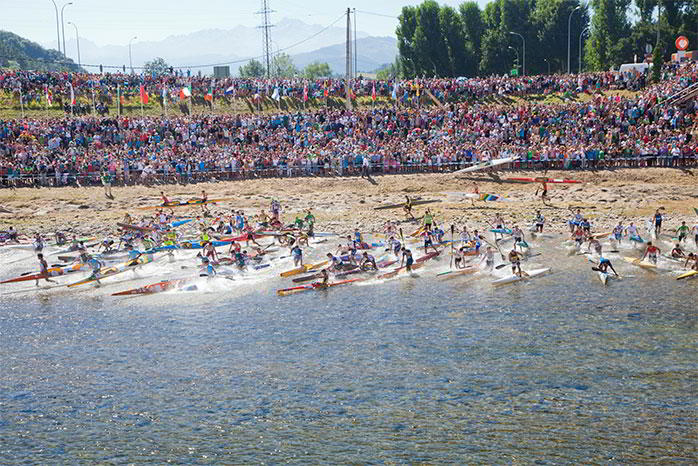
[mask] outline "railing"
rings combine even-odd
[[[213,181],[226,181],[269,178],[316,177],[333,177],[422,173],[444,173],[453,172],[474,165],[469,161],[414,163],[406,162],[373,162],[367,170],[358,164],[339,166],[332,164],[314,164],[303,166],[280,166],[268,168],[250,168],[196,170],[177,172],[173,170],[150,173],[132,169],[127,172],[112,173],[112,186],[139,185],[183,184]],[[521,160],[510,163],[507,167],[497,166],[496,171],[535,170],[584,170],[655,167],[698,167],[698,155],[682,155],[676,156],[650,154],[652,155],[608,156],[603,158],[589,157],[580,159],[530,160]],[[0,175],[0,188],[30,187],[87,186],[102,185],[100,173],[51,172],[49,173]]]

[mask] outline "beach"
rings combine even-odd
[[[698,206],[697,170],[664,168],[639,168],[635,169],[580,171],[506,171],[459,174],[446,173],[376,176],[370,181],[357,177],[318,177],[251,180],[174,185],[113,187],[114,200],[106,198],[102,187],[25,188],[0,190],[0,225],[6,230],[11,224],[22,233],[50,234],[62,230],[82,235],[106,235],[114,233],[116,224],[127,212],[136,218],[154,214],[156,210],[143,210],[139,208],[160,204],[160,190],[173,200],[186,200],[200,196],[205,189],[210,199],[229,198],[223,202],[210,208],[214,215],[229,215],[232,209],[242,209],[250,218],[269,206],[273,197],[281,202],[283,222],[291,223],[297,214],[310,209],[317,218],[317,231],[347,233],[357,228],[366,233],[380,231],[386,221],[404,219],[401,209],[375,211],[373,207],[403,202],[405,197],[440,200],[441,202],[413,208],[418,218],[428,206],[440,224],[485,228],[497,212],[501,213],[507,223],[530,224],[537,209],[546,217],[548,231],[565,231],[570,207],[580,207],[597,231],[609,229],[619,221],[643,224],[660,206],[665,208],[667,226],[674,229],[682,220],[693,221],[695,214],[693,208]],[[540,185],[506,182],[507,177],[540,177],[578,179],[582,184],[548,184],[550,206],[545,206],[535,194]],[[503,196],[507,201],[488,202],[476,201],[474,206],[463,194],[472,192],[476,184],[480,192]],[[201,214],[200,207],[177,208],[175,215],[188,216]]]

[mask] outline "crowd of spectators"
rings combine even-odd
[[[517,78],[439,79],[418,81],[422,90],[427,89],[445,105],[407,105],[398,98],[391,106],[365,107],[352,111],[319,106],[297,113],[140,117],[88,116],[47,119],[33,118],[0,120],[0,186],[35,185],[80,185],[99,182],[101,173],[108,173],[116,182],[133,183],[177,182],[251,177],[358,174],[367,160],[373,172],[385,173],[452,170],[492,158],[519,156],[518,164],[533,168],[560,168],[657,165],[674,166],[695,165],[698,157],[698,143],[693,137],[696,120],[695,99],[680,105],[665,100],[698,80],[698,68],[691,64],[666,68],[661,83],[646,86],[644,75],[605,73]],[[122,79],[137,87],[139,78],[128,75],[99,76],[46,73],[7,72],[0,74],[0,88],[13,89],[13,82],[21,81],[25,92],[42,92],[47,81],[58,87],[70,81],[77,92],[89,88],[88,80],[98,80],[108,87]],[[554,93],[561,97],[554,102],[518,101],[514,104],[483,100],[489,96]],[[385,95],[402,88],[409,91],[408,100],[418,92],[415,83],[376,82],[376,92]],[[271,87],[288,86],[284,92],[303,93],[304,81],[272,82]],[[259,92],[262,82],[235,80],[238,91]],[[357,81],[357,92],[372,93],[373,81]],[[613,89],[642,89],[636,93],[603,93]],[[312,82],[313,92],[324,92],[325,82]],[[336,93],[344,82],[335,80],[326,83]],[[191,85],[204,86],[207,81],[197,77]],[[580,92],[588,93],[590,98],[575,99]],[[215,89],[229,89],[227,81]]]

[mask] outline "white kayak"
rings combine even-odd
[[[501,285],[506,284],[513,283],[545,274],[551,270],[551,268],[542,268],[528,271],[524,271],[525,275],[522,277],[513,274],[493,281],[491,285]]]
[[[456,171],[455,173],[466,173],[473,172],[506,164],[513,162],[519,159],[519,157],[509,157],[507,158],[495,159],[477,163],[467,168]]]
[[[607,285],[607,284],[609,277],[608,273],[600,271],[597,271],[598,277],[601,282],[605,285]]]

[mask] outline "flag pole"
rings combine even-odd
[[[45,107],[46,113],[46,117],[49,118],[48,101],[48,85],[46,85],[45,88],[45,97],[46,103]]]
[[[94,89],[94,83],[91,79],[91,86],[92,102],[92,106],[93,116],[96,116],[96,107]]]
[[[121,109],[120,90],[120,86],[121,85],[117,84],[117,116],[120,117],[121,115]]]
[[[167,111],[167,89],[165,86],[163,89],[163,96],[162,94],[163,100],[163,102],[165,114],[166,118],[168,114]]]
[[[145,90],[144,86],[141,85],[142,92],[140,92],[140,101],[141,117],[144,118],[143,97],[144,92],[145,94]]]

